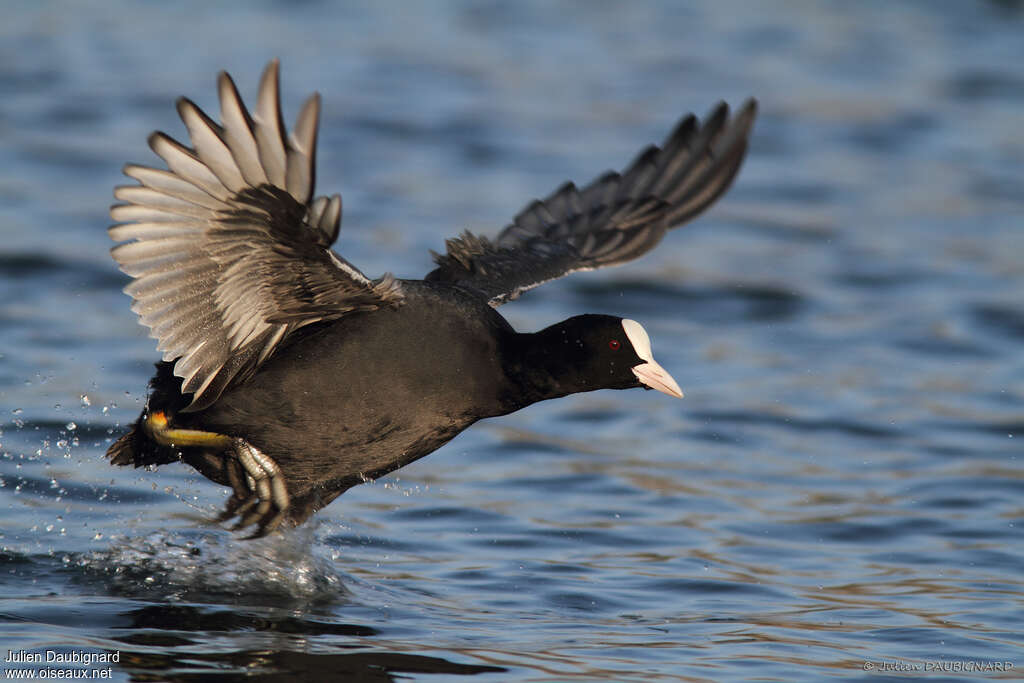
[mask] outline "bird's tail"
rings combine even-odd
[[[131,465],[135,464],[137,450],[136,446],[137,432],[137,425],[133,425],[130,430],[115,441],[108,449],[106,455],[111,464],[120,466]]]
[[[121,466],[131,465],[135,467],[154,466],[175,462],[181,459],[181,453],[180,449],[163,444],[154,439],[151,429],[146,429],[145,424],[150,417],[145,411],[130,429],[113,443],[108,449],[106,455],[111,464]]]
[[[173,364],[159,361],[156,365],[156,374],[151,380],[145,409],[128,431],[114,442],[107,450],[106,456],[112,465],[138,467],[167,464],[181,459],[180,449],[154,438],[166,429],[169,417],[174,415],[179,409],[188,403],[188,399],[180,394],[181,380],[173,374]]]

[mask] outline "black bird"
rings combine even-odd
[[[123,172],[139,184],[116,188],[112,217],[113,257],[133,280],[125,290],[163,353],[142,415],[106,453],[114,465],[148,466],[183,460],[209,479],[234,489],[221,520],[240,517],[235,529],[257,524],[256,537],[303,521],[352,486],[382,476],[434,451],[479,419],[506,414],[539,401],[591,390],[643,387],[683,397],[674,379],[653,359],[649,337],[639,322],[603,315],[578,315],[535,333],[517,333],[494,308],[545,282],[571,273],[630,261],[653,248],[668,230],[696,217],[727,189],[743,161],[757,106],[749,99],[733,118],[722,102],[700,124],[693,114],[683,117],[661,147],[649,146],[621,173],[607,172],[582,189],[568,182],[545,199],[531,203],[493,240],[466,232],[446,242],[446,254],[433,254],[437,266],[422,280],[370,278],[330,249],[340,229],[341,196],[314,197],[315,153],[320,102],[316,93],[304,103],[291,136],[286,134],[279,103],[279,68],[276,59],[263,72],[255,112],[249,113],[227,73],[219,73],[220,125],[184,97],[176,105],[191,139],[191,149],[158,131],[148,139],[169,170],[127,164]]]

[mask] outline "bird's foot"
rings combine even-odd
[[[284,476],[276,462],[243,439],[235,438],[228,452],[234,459],[225,465],[229,481],[234,491],[218,521],[226,521],[237,516],[239,520],[231,529],[238,530],[257,524],[257,530],[247,538],[257,538],[267,535],[279,527],[289,513],[290,501]]]
[[[258,523],[257,530],[247,538],[262,537],[276,530],[288,515],[290,503],[284,476],[276,462],[243,439],[208,431],[173,427],[164,411],[155,411],[145,418],[144,427],[155,441],[171,448],[196,447],[212,454],[222,450],[229,456],[222,461],[227,478],[233,489],[233,494],[217,521],[222,522],[237,517],[241,518],[231,529],[238,530]],[[203,472],[203,467],[196,465]]]

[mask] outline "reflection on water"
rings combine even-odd
[[[126,657],[125,664],[141,676],[153,671],[161,680],[172,681],[208,680],[210,676],[223,676],[233,674],[244,674],[247,680],[281,680],[283,676],[296,676],[308,681],[354,681],[360,683],[385,683],[408,680],[412,674],[467,676],[478,674],[507,672],[506,668],[493,666],[458,664],[441,658],[394,652],[355,652],[348,654],[312,654],[301,652],[268,649],[256,651],[239,651],[225,654],[203,653],[190,658],[189,667],[183,667],[176,656],[154,656]]]
[[[1011,670],[933,669],[927,680],[1018,679],[1021,668],[1024,385],[1022,106],[1020,5],[653,3],[613,6],[531,3],[492,7],[452,0],[429,7],[293,5],[134,5],[14,6],[0,28],[0,234],[0,643],[15,651],[120,652],[115,679],[174,680],[240,675],[378,681],[475,676],[485,680],[887,680],[887,665],[1011,662]],[[269,56],[282,57],[286,118],[311,89],[325,96],[318,180],[345,197],[343,253],[367,272],[419,276],[429,268],[428,252],[463,228],[493,233],[524,204],[570,178],[582,183],[662,136],[683,111],[757,94],[763,104],[749,161],[723,204],[634,265],[554,282],[501,310],[520,329],[536,329],[582,311],[627,315],[645,323],[658,356],[687,392],[681,403],[643,392],[602,392],[544,404],[473,427],[442,450],[384,480],[351,490],[296,534],[247,543],[211,523],[228,493],[185,469],[112,470],[101,457],[113,434],[137,414],[156,353],[131,313],[105,237],[107,203],[124,161],[150,162],[144,138],[155,127],[179,134],[172,101],[183,93],[214,109],[214,73],[228,67],[246,94]]]

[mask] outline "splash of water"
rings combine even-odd
[[[291,532],[254,540],[238,540],[227,531],[215,529],[160,531],[141,537],[114,537],[109,548],[82,555],[76,564],[88,574],[104,581],[112,592],[132,597],[176,601],[223,601],[226,597],[232,602],[262,604],[273,602],[332,603],[348,594],[341,575],[327,559],[314,553],[314,533],[311,528],[301,527]]]

